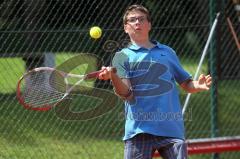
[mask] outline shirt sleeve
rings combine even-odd
[[[112,66],[116,68],[117,69],[117,73],[120,78],[127,78],[128,76],[128,59],[127,55],[123,52],[117,52],[113,58],[112,62]]]
[[[182,84],[181,83],[192,78],[192,76],[185,70],[184,69],[181,64],[178,57],[173,49],[172,51],[171,49],[172,54],[171,52],[171,57],[170,61],[172,70],[174,77],[178,84]]]

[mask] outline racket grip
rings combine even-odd
[[[100,73],[102,72],[100,71],[95,71],[97,72],[92,72],[86,75],[85,79],[88,79],[97,78]]]
[[[86,75],[85,79],[97,78],[98,76],[103,70],[101,70],[99,71],[93,72]],[[116,73],[117,71],[118,70],[114,67],[111,67],[110,70],[112,73]]]

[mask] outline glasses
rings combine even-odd
[[[127,19],[127,22],[132,23],[136,23],[138,19],[139,23],[144,23],[146,21],[146,17],[142,16],[139,17],[129,17],[131,18]]]

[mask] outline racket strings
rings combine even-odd
[[[61,99],[63,96],[65,94],[57,91],[52,90],[52,89],[45,86],[44,88],[33,88],[27,89],[24,91],[24,95],[25,103],[29,104],[33,106],[37,106],[38,107],[47,105],[55,103]]]
[[[22,96],[24,100],[24,102],[32,107],[42,107],[49,106],[53,105],[59,101],[64,97],[66,88],[66,84],[64,82],[64,78],[61,76],[51,71],[42,71],[38,72],[34,72],[26,76],[23,88],[23,91]]]

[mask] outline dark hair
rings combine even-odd
[[[128,7],[127,8],[125,11],[123,18],[123,23],[126,24],[127,22],[127,16],[128,16],[130,12],[135,11],[139,11],[145,14],[147,18],[148,21],[151,22],[150,14],[147,8],[143,7],[145,6],[134,4],[136,5],[132,5]]]

